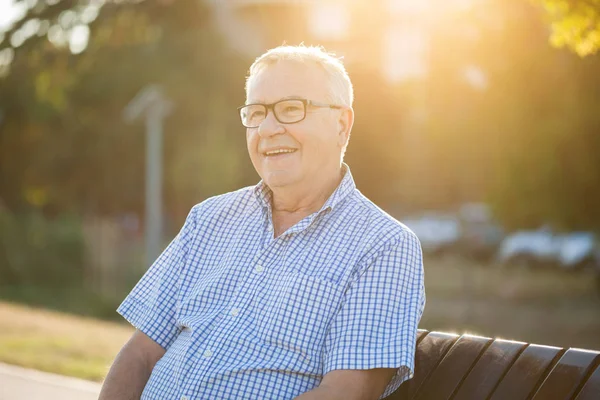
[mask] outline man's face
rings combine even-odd
[[[327,108],[317,108],[308,105],[305,120],[291,124],[283,124],[277,121],[272,109],[268,110],[267,117],[258,128],[247,128],[247,146],[251,160],[258,174],[271,189],[284,187],[309,188],[317,182],[322,182],[325,175],[339,172],[342,148],[346,140],[341,111]],[[330,103],[328,96],[329,83],[325,72],[316,65],[305,65],[290,61],[281,61],[262,70],[252,79],[248,88],[247,103],[257,103],[270,104],[286,98],[301,98],[323,103]],[[285,150],[289,152],[275,154],[269,153],[278,150]]]

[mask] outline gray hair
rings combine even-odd
[[[321,67],[326,72],[330,85],[329,100],[337,104],[352,107],[354,97],[352,84],[345,68],[341,60],[331,53],[326,52],[321,46],[309,46],[301,45],[297,46],[283,45],[271,49],[256,59],[249,69],[249,74],[246,80],[246,93],[248,95],[249,83],[257,74],[268,66],[278,63],[280,61],[294,61],[303,64],[307,64],[311,62]]]

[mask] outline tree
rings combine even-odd
[[[177,106],[165,124],[165,190],[167,211],[176,216],[177,224],[192,205],[209,196],[238,187],[241,181],[255,181],[245,157],[245,141],[235,108],[243,102],[243,78],[250,61],[229,51],[213,23],[211,8],[197,1],[175,2],[149,0],[142,2],[106,3],[89,24],[89,43],[83,52],[74,52],[64,43],[49,40],[50,35],[33,36],[20,43],[10,40],[2,46],[20,45],[14,47],[14,58],[6,76],[0,79],[0,107],[6,115],[0,128],[0,194],[9,209],[16,210],[33,207],[62,212],[89,213],[110,215],[143,210],[144,133],[142,125],[129,126],[123,121],[122,110],[141,88],[150,83],[160,83]],[[90,1],[61,1],[42,10],[49,19],[51,27],[59,25],[67,31]],[[6,37],[10,38],[31,20],[39,19],[42,11],[29,10],[28,14],[12,28]]]
[[[559,51],[547,44],[547,25],[540,17],[539,8],[520,0],[491,0],[479,3],[463,15],[446,15],[433,32],[430,66],[427,128],[423,134],[423,142],[429,154],[424,163],[432,167],[422,176],[423,185],[431,185],[429,196],[437,202],[436,207],[450,209],[464,202],[484,200],[492,204],[498,218],[508,229],[535,228],[547,223],[564,230],[600,230],[600,209],[593,204],[600,204],[600,140],[598,118],[600,83],[600,57],[591,55],[582,59],[569,52]],[[488,83],[484,91],[479,92],[465,82],[463,71],[466,63],[475,65],[485,72]]]
[[[522,0],[485,0],[454,14],[445,13],[432,24],[429,78],[425,86],[412,82],[396,86],[384,80],[375,65],[365,66],[364,59],[372,60],[361,49],[347,65],[355,86],[357,118],[347,157],[361,191],[379,203],[391,207],[451,209],[466,201],[488,200],[508,227],[538,226],[546,221],[567,229],[600,229],[600,169],[598,123],[599,57],[591,55],[583,59],[547,45],[547,23],[540,18],[540,8]],[[143,209],[144,128],[123,123],[122,108],[147,83],[160,83],[177,106],[165,129],[165,183],[166,207],[179,223],[191,205],[212,195],[258,181],[246,153],[244,135],[235,108],[244,101],[243,77],[251,61],[229,49],[214,25],[210,7],[199,1],[148,0],[141,2],[107,2],[89,24],[90,38],[87,48],[78,54],[46,36],[61,37],[57,27],[52,35],[32,36],[14,48],[14,58],[8,75],[0,79],[0,108],[5,116],[0,127],[0,196],[11,210],[30,207],[110,215]],[[262,4],[253,9],[267,21],[276,15],[282,28],[272,32],[272,46],[290,39],[294,29],[285,30],[287,20],[297,18],[297,13],[281,13],[281,8]],[[65,1],[54,3],[50,27],[58,24],[67,31],[87,2]],[[427,122],[410,138],[403,122],[417,101],[426,112]],[[487,75],[489,86],[481,92],[464,80],[465,63],[476,65]],[[360,33],[370,49],[380,35],[372,25]],[[416,182],[422,198],[411,198],[406,181]],[[417,172],[405,161],[412,157],[421,161]],[[329,50],[342,49],[344,42],[327,46]],[[40,17],[30,10],[29,21]]]
[[[538,3],[542,4],[546,12],[552,30],[550,40],[552,45],[560,48],[565,47],[569,48],[581,56],[585,56],[597,53],[600,48],[600,0],[534,0]]]

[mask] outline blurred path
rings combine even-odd
[[[0,363],[0,400],[97,400],[100,390],[101,385],[97,383],[69,377],[47,373]]]

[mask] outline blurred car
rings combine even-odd
[[[557,256],[560,266],[564,268],[575,269],[580,269],[595,268],[599,258],[597,239],[593,233],[587,232],[577,232],[568,234],[556,236],[555,240],[560,251]]]
[[[462,234],[460,221],[456,216],[449,214],[430,212],[417,217],[411,217],[403,219],[402,222],[412,230],[420,240],[424,253],[439,255],[445,254],[453,252]]]
[[[498,261],[505,264],[534,266],[543,265],[555,265],[565,269],[578,269],[592,267],[598,262],[597,239],[593,233],[587,232],[579,232],[560,234],[555,234],[547,227],[534,231],[519,231],[507,236],[501,243],[497,256]]]
[[[490,261],[495,255],[504,237],[504,230],[494,219],[490,208],[487,204],[481,203],[467,203],[460,208],[459,213],[462,234],[458,244],[460,254],[466,257],[482,261]]]

